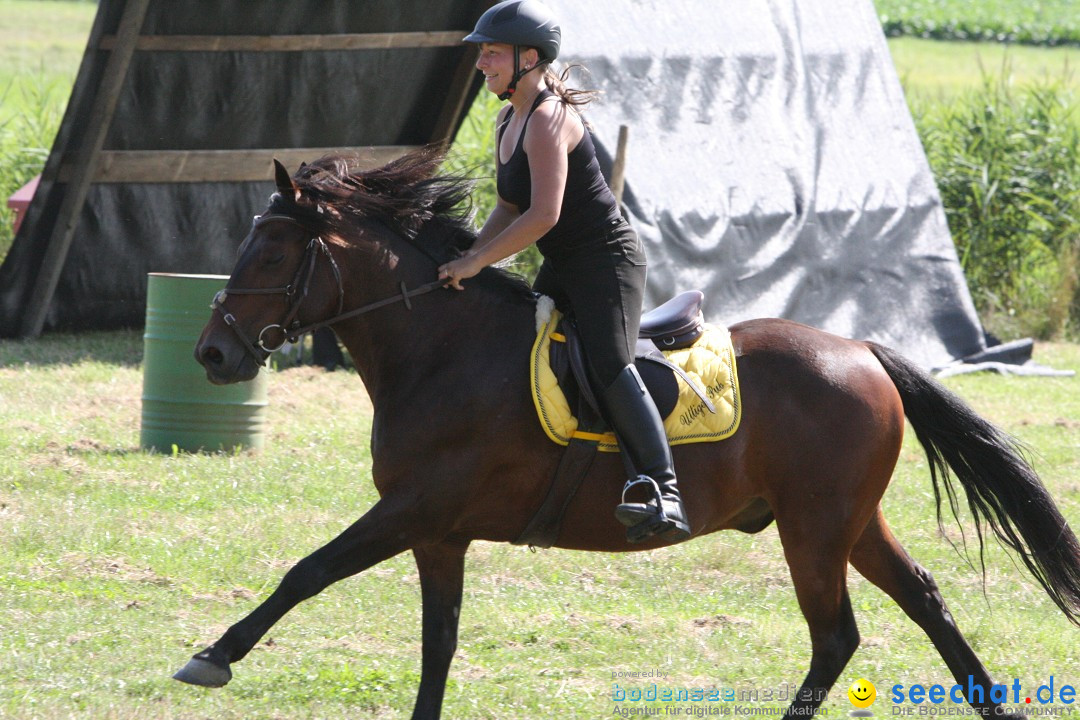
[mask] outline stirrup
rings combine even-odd
[[[662,492],[658,483],[648,475],[639,475],[626,481],[622,493],[620,503],[615,510],[616,519],[626,527],[634,527],[643,522],[654,521],[658,518],[665,519],[662,507]],[[640,484],[649,486],[650,498],[646,500],[631,502],[627,500],[627,493]]]
[[[666,540],[676,542],[688,538],[690,534],[689,526],[682,518],[686,510],[674,516],[665,511],[665,501],[659,484],[650,476],[640,475],[624,484],[621,503],[615,510],[616,519],[628,528],[627,533],[628,542],[637,543],[659,534]],[[631,488],[644,484],[651,486],[653,497],[645,503],[626,503],[626,494]]]
[[[620,505],[629,505],[627,498],[627,492],[637,485],[647,485],[651,486],[653,499],[659,504],[662,497],[660,486],[654,479],[646,475],[638,475],[637,477],[627,480],[622,491],[621,496]]]
[[[658,483],[652,478],[646,475],[639,475],[626,481],[622,491],[620,503],[615,510],[616,519],[626,527],[632,528],[646,522],[654,522],[658,520],[666,520],[662,506],[662,492]],[[627,495],[632,489],[640,485],[645,485],[649,487],[651,497],[643,502],[628,502]]]

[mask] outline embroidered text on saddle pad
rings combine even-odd
[[[708,325],[705,334],[691,347],[663,353],[667,358],[684,369],[704,389],[717,410],[716,414],[710,413],[701,399],[679,378],[679,398],[675,408],[663,421],[671,445],[722,440],[731,436],[738,428],[741,416],[741,404],[734,349],[727,329]],[[553,333],[562,315],[552,308],[550,319],[539,328],[530,357],[530,378],[534,403],[543,429],[552,441],[565,446],[574,435],[578,424],[550,366],[549,353]],[[601,451],[618,452],[618,447],[613,433],[606,433],[597,444]]]

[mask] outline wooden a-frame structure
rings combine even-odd
[[[422,145],[451,140],[478,88],[473,55],[461,40],[491,0],[434,4],[428,0],[317,1],[288,3],[290,12],[271,12],[239,2],[208,3],[190,0],[102,0],[66,115],[34,200],[0,276],[0,335],[36,336],[46,328],[84,327],[86,317],[55,312],[54,299],[73,284],[81,291],[95,291],[76,276],[94,257],[94,235],[121,232],[175,236],[168,225],[175,215],[150,214],[131,224],[117,208],[146,196],[159,200],[184,186],[210,188],[212,195],[238,197],[224,188],[268,187],[274,157],[291,167],[330,152],[350,151],[380,165]],[[146,78],[192,84],[178,92],[189,93],[191,106],[218,103],[230,83],[275,82],[268,69],[304,66],[289,57],[323,57],[317,65],[338,78],[386,73],[379,83],[363,82],[337,114],[346,119],[387,103],[424,103],[423,112],[388,144],[378,132],[326,133],[326,126],[294,119],[297,108],[280,93],[265,93],[263,112],[290,116],[288,132],[269,125],[263,135],[293,137],[294,142],[240,146],[247,138],[227,134],[220,139],[212,117],[198,117],[212,141],[200,148],[198,133],[180,133],[181,143],[168,140],[186,120],[141,99],[159,92]],[[222,262],[199,252],[150,254],[164,255],[139,270],[185,272],[223,271]],[[309,89],[302,95],[324,105],[327,93],[318,91],[324,76],[296,73],[286,81]],[[141,306],[121,313],[105,312],[106,324],[137,324]],[[110,299],[121,306],[136,305],[145,288],[129,288]],[[212,74],[217,86],[209,89],[198,84],[205,74]],[[76,240],[88,245],[75,261],[71,252]],[[110,190],[128,188],[123,200],[109,199]],[[228,66],[222,73],[200,70],[216,64]],[[190,193],[178,191],[178,202],[191,202]],[[161,71],[152,69],[161,58],[168,59]],[[194,58],[195,69],[184,69],[187,58]],[[227,197],[218,197],[215,205],[229,205]],[[216,122],[229,123],[229,109]],[[398,72],[394,62],[413,72]],[[335,143],[320,142],[329,134]]]

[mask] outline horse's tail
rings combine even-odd
[[[962,487],[974,520],[981,547],[983,541],[982,524],[988,524],[1000,540],[1013,549],[1056,604],[1073,623],[1080,625],[1080,544],[1015,440],[980,416],[961,399],[897,352],[873,343],[867,343],[895,385],[901,397],[904,411],[928,457],[935,495],[939,526],[941,522],[941,499],[939,475],[955,517],[958,509],[956,493],[952,483],[953,474]]]

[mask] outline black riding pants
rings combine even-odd
[[[595,388],[607,388],[623,368],[632,363],[640,322],[646,278],[646,257],[640,239],[625,220],[619,218],[602,237],[569,250],[557,248],[547,253],[533,285],[536,291],[552,298],[562,313],[573,317],[579,332]]]

